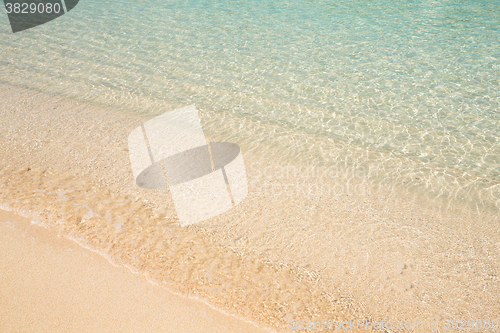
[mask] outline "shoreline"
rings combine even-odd
[[[249,196],[242,203],[225,214],[188,228],[179,228],[168,192],[142,190],[132,185],[126,141],[129,131],[144,121],[144,117],[114,113],[90,105],[11,87],[13,96],[2,93],[3,111],[8,116],[1,148],[14,153],[0,171],[0,184],[6,192],[0,198],[0,202],[12,206],[18,213],[40,219],[54,232],[69,236],[109,257],[111,262],[128,265],[158,281],[170,281],[180,293],[198,295],[217,308],[225,309],[230,304],[238,304],[238,315],[272,326],[283,327],[284,320],[299,313],[306,320],[318,314],[329,314],[346,319],[361,316],[375,320],[425,320],[436,315],[487,316],[500,311],[500,300],[492,294],[499,283],[495,278],[498,270],[498,225],[462,211],[447,211],[434,202],[422,202],[410,193],[403,194],[392,188],[344,193],[335,197],[323,192],[309,197],[306,190],[288,195],[268,190],[297,183],[296,177],[277,178],[275,173],[265,174],[266,166],[277,171],[284,165],[243,151],[249,183]],[[330,182],[323,179],[307,179],[306,186],[328,185],[330,189],[350,181],[359,186],[365,185],[361,179],[341,177]],[[165,270],[183,265],[189,268],[176,274]],[[235,284],[246,291],[241,295],[234,289]],[[265,303],[274,307],[272,311],[260,308]],[[278,289],[274,293],[268,284],[275,282]],[[188,262],[191,252],[199,262]],[[255,173],[255,163],[262,163]],[[191,274],[188,281],[183,274]]]
[[[147,281],[143,276],[133,273],[124,267],[114,267],[100,255],[92,252],[67,239],[55,235],[45,228],[32,224],[30,220],[6,211],[0,211],[0,240],[2,256],[0,260],[1,271],[0,280],[0,328],[3,332],[87,332],[238,332],[245,333],[269,331],[220,312],[199,301],[176,295]]]

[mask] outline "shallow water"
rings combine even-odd
[[[51,23],[17,34],[9,33],[6,16],[2,16],[2,46],[0,54],[1,81],[119,107],[140,113],[153,114],[166,111],[164,106],[196,104],[202,111],[216,111],[222,123],[226,114],[256,121],[263,126],[274,124],[304,136],[310,142],[298,147],[294,160],[309,161],[316,159],[331,165],[340,163],[334,148],[320,147],[309,135],[317,135],[349,147],[343,156],[355,155],[358,148],[388,155],[380,159],[365,158],[365,162],[381,168],[395,169],[395,164],[403,164],[400,173],[407,175],[415,186],[434,193],[482,204],[489,209],[498,209],[500,197],[499,92],[499,71],[500,7],[496,1],[462,1],[458,3],[443,1],[363,1],[332,3],[328,1],[303,2],[273,1],[263,3],[252,1],[227,1],[109,2],[85,1],[78,5],[78,9]],[[270,134],[262,136],[260,131],[231,124],[227,129],[240,138],[261,141],[262,153],[269,154],[265,148],[267,142],[286,141]],[[278,147],[275,155],[281,154],[286,147]]]
[[[108,117],[96,116],[97,127],[106,132],[115,126],[122,131],[111,142],[125,150],[129,126],[180,106],[197,104],[206,136],[216,141],[236,142],[242,147],[251,186],[249,198],[242,208],[196,229],[220,245],[233,247],[236,252],[255,251],[262,258],[323,273],[323,289],[341,299],[354,296],[376,317],[384,317],[376,308],[377,301],[392,316],[428,315],[440,307],[448,314],[458,310],[453,308],[452,296],[442,296],[447,274],[453,277],[449,291],[471,280],[490,288],[496,284],[478,277],[495,275],[499,267],[491,262],[499,252],[496,233],[500,203],[500,47],[500,5],[494,1],[354,1],[346,2],[316,1],[141,1],[85,1],[59,19],[21,33],[11,34],[6,15],[0,15],[0,82],[113,109]],[[432,280],[414,295],[415,313],[407,312],[413,303],[405,302],[407,277],[392,276],[387,266],[413,261],[414,281]],[[124,151],[112,180],[101,180],[98,172],[107,173],[102,167],[93,172],[82,171],[90,182],[116,182],[110,193],[120,196],[129,171],[127,155]],[[86,215],[72,207],[58,207],[68,219],[65,233],[88,240],[119,237],[105,228],[87,232],[76,227],[66,214]],[[26,155],[3,166],[15,169],[27,164],[42,168],[49,164],[50,149]],[[53,123],[43,123],[29,148],[44,147],[43,133],[52,127],[62,133],[71,121],[53,119]],[[409,204],[434,202],[437,210],[459,205],[466,213],[425,213]],[[268,314],[246,309],[271,326],[293,310]],[[71,140],[84,138],[85,128],[75,129],[74,139],[69,132],[60,144],[79,146]],[[133,266],[134,241],[120,248],[127,264]],[[78,170],[89,170],[106,162],[75,162],[67,161]],[[380,300],[392,292],[395,288],[401,309]],[[467,240],[464,248],[441,235],[433,235],[439,231]],[[40,204],[32,187],[22,209]],[[13,133],[4,131],[2,137],[5,149],[10,149]],[[489,313],[499,305],[493,301],[475,313]],[[383,276],[398,280],[396,288],[377,280]],[[459,259],[455,262],[443,255],[448,249]],[[136,120],[125,121],[112,112],[126,114]],[[334,245],[329,247],[319,241],[324,234]],[[102,210],[119,210],[112,201]],[[455,265],[468,273],[449,273]],[[98,141],[103,147],[108,144],[105,133]],[[298,245],[302,242],[315,245],[315,250]],[[471,231],[477,218],[485,223]],[[493,299],[486,294],[466,297]],[[148,202],[161,206],[151,194]],[[21,208],[4,196],[5,203]],[[433,308],[424,310],[424,304],[431,302]],[[26,132],[37,131],[37,122]],[[74,187],[59,180],[58,186]],[[40,215],[43,208],[32,209]],[[128,214],[117,213],[124,220]],[[300,292],[290,297],[302,298]]]

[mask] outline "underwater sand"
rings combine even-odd
[[[145,276],[155,284],[178,294],[200,298],[215,308],[278,331],[289,329],[290,320],[310,321],[322,319],[341,320],[357,319],[425,322],[438,316],[442,318],[492,319],[500,313],[499,280],[500,245],[498,220],[487,213],[433,199],[385,184],[383,171],[375,176],[380,182],[367,182],[355,167],[332,175],[319,168],[307,171],[307,166],[269,158],[252,150],[251,144],[223,138],[241,145],[249,183],[249,195],[242,203],[224,214],[187,228],[180,228],[168,191],[140,189],[133,184],[127,148],[128,133],[148,118],[3,84],[0,88],[1,137],[0,148],[4,157],[0,164],[0,201],[2,208],[31,219],[54,235],[65,237],[99,253],[115,265],[126,267]],[[97,305],[105,312],[107,305]]]

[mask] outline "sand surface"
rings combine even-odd
[[[103,256],[84,248],[67,239],[58,236],[44,228],[33,224],[27,219],[6,211],[0,211],[0,292],[0,331],[4,333],[17,332],[124,332],[206,332],[223,333],[264,332],[264,330],[213,309],[199,301],[175,295],[147,281],[142,275],[132,273],[128,268],[112,266]]]
[[[276,142],[258,142],[253,146],[226,131],[227,127],[235,127],[239,120],[224,119],[212,141],[234,142],[241,146],[246,165],[249,185],[249,195],[241,204],[226,213],[188,228],[180,229],[169,193],[138,188],[133,182],[127,145],[127,134],[153,115],[136,115],[19,88],[0,85],[0,151],[10,158],[0,161],[0,202],[21,215],[41,219],[52,233],[70,235],[118,262],[126,264],[185,295],[197,294],[213,306],[272,327],[286,327],[288,320],[297,316],[310,321],[323,316],[333,319],[372,318],[376,320],[427,320],[438,315],[444,318],[491,319],[500,313],[500,269],[500,225],[497,217],[489,217],[482,212],[475,214],[462,207],[448,209],[435,200],[422,201],[411,193],[392,188],[376,190],[370,187],[354,171],[338,177],[279,171],[301,170],[302,165],[283,165],[278,161],[264,158],[265,148]],[[218,116],[215,112],[201,113],[202,125],[215,132]],[[111,308],[103,303],[98,312],[107,312]],[[390,177],[382,170],[378,171],[381,178]],[[252,127],[247,121],[239,126]],[[303,137],[297,136],[295,141],[302,142]],[[331,147],[326,139],[324,147]]]

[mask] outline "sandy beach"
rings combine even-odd
[[[5,1],[6,14],[0,15],[0,299],[0,332],[315,332],[336,331],[399,333],[467,331],[471,333],[500,332],[500,36],[500,1],[325,0],[305,1],[135,1],[66,0],[36,4]]]
[[[217,333],[224,332],[268,332],[256,326],[215,310],[200,301],[175,295],[147,281],[143,275],[133,273],[127,268],[113,266],[99,254],[86,249],[63,237],[59,237],[45,228],[32,224],[30,220],[9,212],[1,211],[0,216],[0,282],[0,331],[5,333],[24,332],[209,332]]]
[[[0,91],[2,121],[0,148],[7,158],[0,164],[0,204],[29,220],[2,213],[2,251],[9,254],[2,259],[2,318],[14,317],[5,324],[7,331],[59,326],[61,331],[136,331],[257,332],[265,327],[286,331],[292,318],[304,321],[326,318],[339,321],[353,319],[427,322],[434,318],[492,318],[500,312],[498,261],[500,257],[499,226],[494,217],[453,205],[443,206],[439,200],[428,200],[413,193],[367,183],[353,173],[323,178],[321,168],[311,175],[287,173],[283,171],[300,170],[301,165],[288,165],[251,151],[250,145],[235,138],[224,138],[224,132],[211,139],[238,143],[242,148],[249,180],[249,197],[231,211],[188,228],[179,227],[168,191],[142,189],[135,186],[130,170],[126,139],[131,130],[148,118],[24,89],[2,85]],[[186,296],[201,298],[214,307],[235,316],[227,316],[197,301],[171,294],[167,290]],[[259,324],[259,329],[236,319],[237,316]],[[73,238],[80,246],[56,236]],[[43,226],[27,228],[32,220]],[[100,253],[89,252],[80,245]]]

